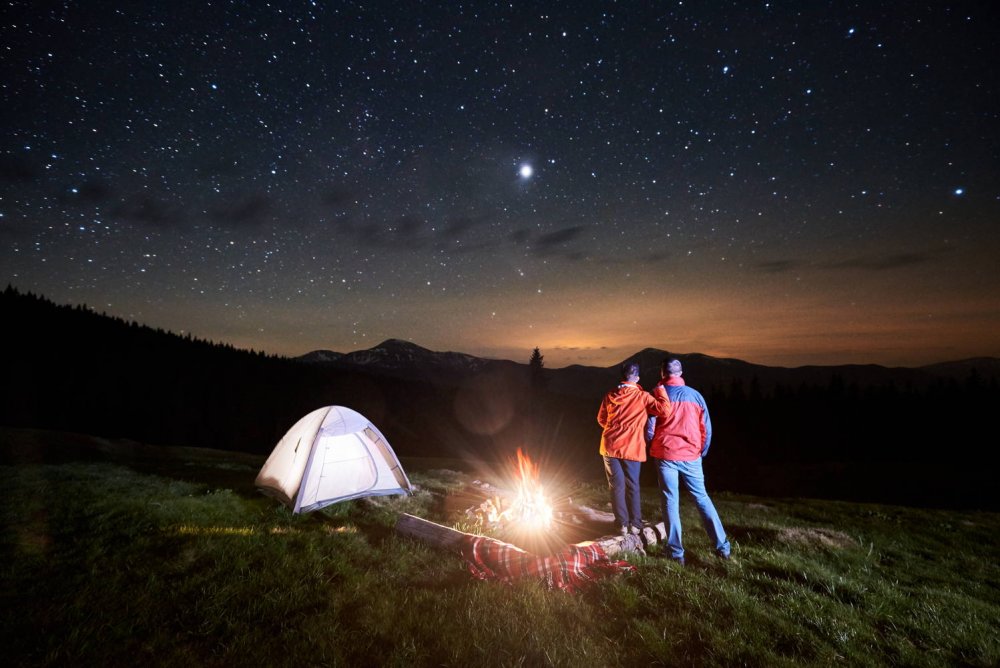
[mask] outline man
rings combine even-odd
[[[710,447],[712,431],[707,405],[700,392],[685,385],[681,361],[667,358],[661,365],[661,380],[656,389],[665,388],[673,409],[671,415],[664,419],[649,418],[645,437],[650,440],[650,455],[654,458],[657,468],[664,520],[668,533],[667,548],[672,559],[684,566],[684,553],[679,502],[679,481],[682,480],[693,498],[710,541],[719,557],[729,560],[731,547],[716,509],[706,490],[702,462]]]
[[[646,447],[643,430],[648,417],[652,415],[667,418],[671,413],[671,405],[664,388],[658,387],[652,395],[642,390],[638,383],[640,370],[638,363],[627,363],[622,366],[621,381],[616,388],[605,395],[598,412],[597,420],[602,429],[600,449],[610,490],[612,507],[616,522],[623,535],[630,533],[639,534],[642,528],[639,479],[641,465],[646,459]]]

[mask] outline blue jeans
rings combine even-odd
[[[642,528],[641,504],[639,478],[641,466],[640,462],[616,458],[607,456],[603,456],[606,474],[611,494],[612,509],[617,525],[626,527],[633,526]]]
[[[705,488],[704,476],[701,459],[693,461],[680,461],[653,459],[657,466],[659,487],[661,492],[663,513],[668,535],[667,540],[671,558],[682,559],[684,555],[680,514],[680,498],[679,479],[683,481],[694,500],[710,541],[718,555],[728,557],[731,548],[717,511]]]

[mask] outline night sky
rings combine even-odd
[[[347,352],[399,337],[432,349],[526,361],[537,345],[549,366],[614,364],[646,346],[779,365],[869,363],[910,366],[1000,353],[1000,53],[1000,20],[992,2],[405,2],[28,2],[2,5],[2,152],[0,156],[0,280],[26,292],[201,338],[293,357],[319,348]]]

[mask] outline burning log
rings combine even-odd
[[[497,527],[502,521],[505,510],[512,505],[515,494],[481,481],[477,480],[470,483],[470,488],[487,497],[480,504],[466,509],[465,515],[474,521],[477,527]],[[616,528],[613,513],[575,504],[570,495],[565,495],[549,501],[556,522],[563,525],[592,525],[595,530],[602,530],[606,524]],[[643,545],[652,545],[666,539],[665,523],[661,522],[655,525],[645,525],[641,534]],[[596,538],[592,542],[609,541],[617,540],[617,535],[604,538]]]
[[[497,525],[502,519],[505,512],[518,502],[518,494],[497,487],[479,480],[475,480],[468,484],[468,491],[478,495],[479,499],[485,499],[480,503],[464,510],[466,516],[480,526]],[[613,523],[615,517],[611,513],[595,510],[585,506],[579,506],[574,503],[572,496],[567,494],[546,501],[552,512],[553,518],[558,522],[580,524],[584,521],[599,523]]]
[[[403,512],[396,523],[396,531],[401,535],[415,539],[438,548],[460,553],[463,540],[475,536]],[[652,545],[667,538],[663,522],[656,525],[646,525],[640,535],[612,535],[600,537],[593,540],[574,543],[578,548],[594,544],[599,545],[609,557],[632,552],[641,552],[644,546]]]

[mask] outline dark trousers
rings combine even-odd
[[[611,496],[612,510],[618,527],[642,527],[641,501],[639,479],[641,466],[640,462],[604,456],[605,471],[607,476]]]

